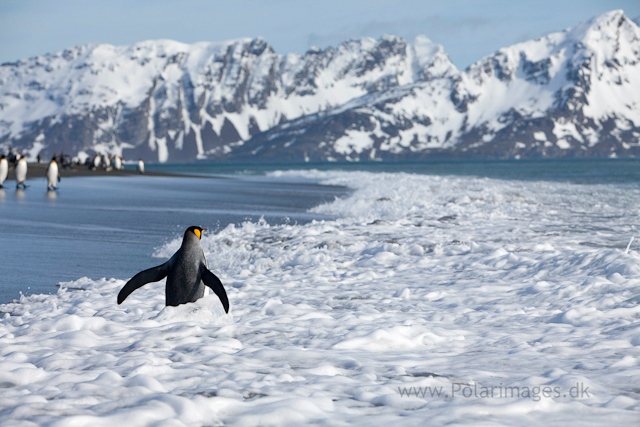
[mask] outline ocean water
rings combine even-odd
[[[640,159],[588,159],[574,160],[550,159],[548,160],[531,160],[441,161],[390,163],[355,163],[351,162],[339,163],[273,164],[219,164],[201,163],[179,164],[152,164],[146,167],[151,170],[173,173],[239,175],[261,175],[283,170],[303,170],[387,173],[405,173],[425,175],[485,177],[505,180],[546,181],[558,181],[571,182],[579,184],[626,183],[640,182]]]
[[[53,295],[29,295],[0,307],[0,423],[8,425],[309,425],[559,425],[640,425],[640,235],[640,161],[567,161],[563,162],[459,162],[404,165],[263,166],[163,165],[159,169],[225,177],[239,186],[221,196],[218,207],[247,188],[266,199],[265,212],[226,208],[212,213],[209,205],[178,210],[131,242],[149,238],[138,269],[87,275],[91,265],[82,268]],[[150,284],[133,292],[120,307],[114,302],[118,291],[137,270],[161,263],[178,249],[186,222],[230,211],[245,217],[222,220],[201,241],[210,266],[225,285],[232,309],[225,315],[215,294],[178,307],[164,307],[163,283]],[[192,201],[185,179],[215,185],[217,178],[129,178],[120,193],[127,194],[144,181]],[[154,211],[153,198],[143,203],[132,197],[131,215],[165,215],[166,205]],[[104,194],[92,195],[96,187],[117,185],[101,178],[94,181],[79,180],[83,194],[102,202]],[[42,226],[25,214],[11,219],[18,229]],[[33,186],[20,202],[5,195],[4,206],[31,203]],[[317,193],[303,203],[305,190],[290,194],[291,188],[309,188]],[[96,260],[109,259],[115,247],[106,245]],[[284,188],[276,203],[266,187]],[[89,241],[102,230],[80,230]],[[63,186],[55,203],[68,194]]]

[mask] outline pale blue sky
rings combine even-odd
[[[72,0],[0,0],[0,63],[7,62],[60,50],[77,45],[92,43],[128,44],[149,39],[172,39],[187,43],[202,41],[220,41],[242,37],[264,37],[278,53],[298,52],[303,53],[311,46],[327,47],[337,45],[346,39],[367,36],[377,38],[384,34],[400,35],[410,41],[420,33],[442,45],[457,66],[463,68],[502,47],[569,27],[598,14],[615,9],[623,9],[630,18],[640,17],[640,0],[543,0],[539,1],[465,0],[434,1],[402,0],[389,1],[371,0],[320,0],[316,1],[268,0],[207,1],[203,0],[108,0],[94,1]]]

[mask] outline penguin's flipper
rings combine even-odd
[[[128,281],[118,294],[117,303],[121,304],[132,292],[148,283],[160,281],[168,275],[170,268],[169,260],[166,263],[140,272]]]
[[[228,313],[229,309],[229,301],[225,290],[220,280],[209,270],[203,264],[201,267],[201,277],[204,284],[213,290],[213,291],[219,298],[222,303],[226,313]]]

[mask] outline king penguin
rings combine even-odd
[[[46,175],[48,182],[47,188],[49,191],[53,190],[57,190],[56,183],[60,181],[60,175],[58,166],[55,154],[54,154],[53,158],[48,166],[46,171]]]
[[[109,154],[103,154],[102,157],[103,158],[102,163],[106,171],[110,171],[112,170],[111,161]]]
[[[2,188],[3,184],[6,179],[8,175],[8,170],[9,168],[7,159],[4,154],[2,154],[0,160],[0,188]]]
[[[19,188],[21,186],[26,189],[27,165],[26,158],[22,157],[18,160],[15,171],[16,179],[16,188]]]
[[[117,303],[121,304],[132,292],[148,283],[160,281],[167,276],[165,292],[167,306],[174,306],[195,301],[204,295],[204,285],[208,286],[219,298],[227,314],[229,310],[229,301],[225,290],[219,279],[208,269],[206,259],[200,241],[202,233],[206,229],[196,226],[191,226],[185,231],[181,247],[166,263],[140,272],[127,282],[118,294]]]
[[[137,166],[137,170],[140,174],[144,174],[144,161],[143,163],[142,159],[139,159]]]
[[[116,155],[114,158],[114,162],[113,162],[115,171],[116,170],[121,170],[122,168],[122,160],[120,156]]]

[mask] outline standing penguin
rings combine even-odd
[[[60,177],[59,168],[56,159],[56,155],[54,154],[52,159],[46,170],[46,175],[48,182],[47,189],[50,191],[57,190],[56,183],[60,181]]]
[[[111,166],[111,160],[109,154],[103,154],[102,157],[102,164],[106,171],[111,171],[112,167]]]
[[[23,188],[27,188],[26,182],[27,172],[27,163],[25,158],[21,157],[18,161],[15,169],[16,181],[16,188],[22,185]]]
[[[96,153],[94,156],[92,164],[92,169],[95,170],[99,168],[101,163],[101,157],[100,155]]]
[[[8,171],[9,167],[7,159],[4,154],[2,154],[0,160],[0,188],[2,188],[3,184],[6,179],[8,175]]]
[[[225,289],[220,281],[207,267],[206,259],[200,243],[203,227],[191,226],[185,231],[181,247],[167,262],[159,266],[140,272],[127,282],[118,295],[117,301],[120,305],[132,292],[148,283],[159,281],[167,277],[165,290],[166,306],[174,306],[195,301],[204,295],[204,284],[212,289],[222,302],[225,312],[229,312],[229,302]]]
[[[139,159],[137,167],[137,169],[140,174],[144,174],[144,161],[143,163],[142,159]]]
[[[120,156],[116,155],[114,158],[114,162],[113,162],[115,171],[116,170],[121,170],[122,166],[122,160]]]

